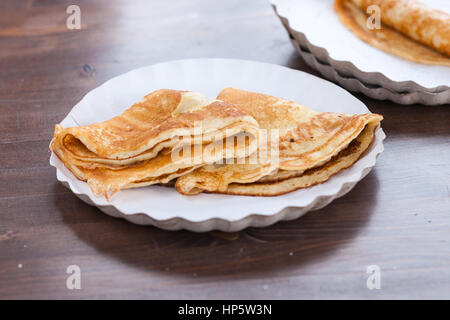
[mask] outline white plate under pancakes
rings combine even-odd
[[[384,52],[367,44],[359,39],[340,22],[333,9],[334,0],[271,0],[277,14],[292,37],[293,44],[301,55],[309,53],[313,55],[318,63],[307,63],[331,80],[335,81],[348,90],[361,92],[375,99],[388,99],[401,104],[423,103],[429,105],[436,105],[450,103],[450,67],[425,65],[411,62]],[[446,0],[421,0],[430,6],[450,13],[450,1]]]
[[[276,197],[249,197],[214,194],[202,194],[195,196],[183,196],[171,188],[160,186],[152,186],[121,191],[113,195],[109,202],[103,197],[95,197],[86,183],[76,179],[55,154],[51,153],[50,164],[56,168],[57,179],[72,190],[79,198],[111,216],[124,218],[133,223],[144,225],[152,225],[169,230],[186,229],[198,232],[203,232],[212,230],[237,231],[250,226],[261,227],[270,225],[281,220],[296,219],[310,210],[322,208],[334,199],[347,193],[374,167],[377,157],[383,150],[384,131],[378,129],[373,143],[364,156],[351,167],[338,173],[325,183]],[[193,59],[162,63],[134,70],[111,80],[88,93],[71,111],[60,124],[65,127],[83,125],[105,120],[117,115],[151,91],[162,88],[181,89],[202,92],[214,98],[223,87],[232,86],[247,90],[265,93],[294,100],[318,111],[330,111],[346,113],[365,113],[369,112],[365,105],[343,89],[329,82],[303,72],[275,65],[250,61],[222,59]]]

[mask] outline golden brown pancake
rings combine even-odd
[[[261,178],[268,175],[278,168],[278,159],[275,158],[278,154],[278,141],[272,141],[270,135],[264,136],[263,132],[260,136],[258,144],[258,151],[254,153],[249,157],[244,158],[234,163],[217,163],[202,166],[196,170],[192,174],[188,174],[184,177],[180,177],[175,183],[175,188],[181,193],[187,195],[192,195],[200,193],[204,191],[217,192],[222,192],[226,193],[228,186],[231,182],[247,183],[259,180]]]
[[[63,128],[57,124],[51,145],[52,149],[77,178],[87,182],[95,194],[102,194],[106,196],[122,189],[167,182],[202,165],[216,162],[225,158],[240,158],[245,157],[256,151],[259,133],[259,129],[255,120],[241,110],[227,103],[209,99],[201,94],[174,90],[158,90],[148,95],[140,102],[135,104],[120,115],[104,122],[81,127]]]
[[[307,170],[321,166],[327,163],[337,154],[349,146],[351,142],[358,138],[364,129],[370,125],[378,126],[382,116],[375,114],[352,115],[314,111],[304,106],[291,101],[258,93],[249,92],[233,88],[226,88],[219,94],[218,98],[233,104],[256,119],[262,131],[267,130],[273,130],[279,134],[275,144],[279,147],[277,163],[270,159],[268,166],[264,161],[254,164],[235,164],[209,165],[201,167],[177,179],[175,186],[179,192],[187,195],[196,194],[203,191],[225,193],[232,193],[230,186],[236,184],[251,184],[255,182],[260,184],[250,188],[244,188],[249,196],[259,194],[263,183],[270,183],[300,176]]]
[[[373,122],[368,124],[358,137],[349,144],[345,149],[341,151],[328,162],[324,165],[306,170],[302,174],[285,179],[280,179],[273,182],[261,182],[261,180],[255,183],[245,184],[234,183],[229,185],[226,194],[258,196],[275,196],[285,194],[299,189],[306,188],[325,182],[334,175],[351,166],[362,156],[369,147],[374,139],[374,134],[379,123]]]
[[[440,11],[431,9],[415,1],[407,0],[335,0],[334,9],[342,23],[359,38],[372,46],[410,61],[426,64],[450,66],[450,15]],[[380,7],[381,29],[368,29],[366,24],[368,17],[365,12],[369,5],[376,5]]]

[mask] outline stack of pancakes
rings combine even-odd
[[[333,175],[355,163],[373,141],[375,131],[383,117],[376,114],[351,115],[335,113],[319,113],[297,103],[263,94],[249,92],[233,88],[225,88],[215,100],[198,93],[163,89],[153,92],[118,116],[107,121],[81,127],[63,128],[57,124],[50,147],[78,179],[86,181],[96,196],[102,194],[107,197],[122,189],[159,184],[173,185],[181,194],[192,195],[205,192],[245,195],[275,196],[326,181]]]

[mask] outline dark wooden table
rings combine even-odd
[[[314,71],[307,67],[291,46],[286,33],[268,2],[262,0],[234,1],[125,1],[75,1],[81,8],[81,30],[68,30],[66,7],[74,1],[31,1],[2,0],[0,4],[0,298],[294,298],[450,298],[450,105],[436,107],[402,106],[357,95],[373,112],[384,114],[383,127],[387,135],[385,149],[374,170],[347,195],[324,208],[295,221],[278,223],[268,228],[251,228],[238,233],[227,234],[217,232],[198,234],[185,231],[170,232],[151,227],[143,227],[110,217],[82,202],[70,191],[57,182],[54,168],[49,165],[48,146],[54,127],[86,93],[113,77],[138,67],[168,60],[198,57],[219,57],[258,60],[292,67],[317,75]],[[81,290],[67,290],[66,284],[68,265],[78,265],[81,269]],[[378,265],[381,271],[381,289],[369,290],[366,285],[368,265]]]

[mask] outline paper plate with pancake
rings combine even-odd
[[[316,1],[300,0],[296,1],[282,0],[271,0],[275,10],[289,34],[293,45],[309,65],[315,68],[325,76],[349,90],[361,92],[375,99],[389,99],[397,103],[406,104],[420,103],[428,105],[436,105],[450,103],[450,2],[446,0],[429,0],[425,1],[409,0],[320,0]],[[309,59],[310,54],[315,59]]]
[[[113,79],[87,94],[56,127],[50,146],[52,153],[50,162],[57,170],[57,179],[70,188],[79,198],[112,216],[124,218],[136,224],[151,225],[170,230],[185,229],[199,232],[212,230],[235,231],[251,226],[266,226],[281,220],[295,219],[310,210],[318,209],[351,190],[372,168],[383,149],[382,142],[385,136],[380,126],[382,115],[373,114],[358,100],[344,90],[329,82],[299,71],[279,66],[249,61],[218,59],[195,59],[163,63],[135,70]]]

